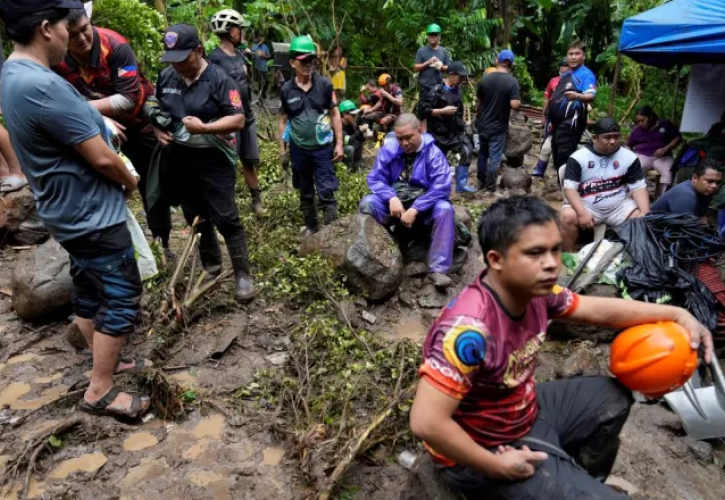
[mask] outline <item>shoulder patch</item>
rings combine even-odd
[[[235,89],[229,91],[229,98],[231,103],[234,108],[239,109],[242,107],[241,99],[239,91]]]

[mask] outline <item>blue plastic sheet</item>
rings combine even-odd
[[[624,22],[620,37],[619,48],[620,52],[637,61],[646,64],[664,68],[685,64],[704,63],[725,63],[725,0],[674,0],[663,5],[628,19]]]

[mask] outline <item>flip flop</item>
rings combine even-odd
[[[137,419],[150,407],[150,398],[145,394],[139,392],[129,391],[123,391],[132,397],[131,407],[125,410],[108,408],[114,401],[121,391],[114,386],[109,392],[97,401],[93,403],[88,402],[83,399],[77,405],[78,410],[97,416],[106,416],[123,417],[131,419]]]
[[[22,177],[15,175],[8,175],[1,180],[0,187],[0,193],[7,193],[17,191],[29,184],[26,179]]]
[[[149,368],[153,366],[153,364],[147,367],[145,364],[146,360],[142,358],[143,359],[137,359],[120,357],[115,369],[114,374],[126,373],[139,372],[143,371],[145,368]],[[128,364],[132,364],[135,366],[119,371],[118,369],[121,363]]]

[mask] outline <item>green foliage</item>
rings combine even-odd
[[[164,30],[164,19],[159,13],[139,0],[95,0],[93,8],[93,23],[98,26],[109,28],[123,35],[129,42],[138,60],[140,68],[150,80],[155,81],[159,70],[161,54],[163,50],[162,41],[162,34]]]
[[[62,440],[56,436],[54,435],[53,435],[48,438],[48,442],[52,447],[56,448],[60,448],[63,444]]]
[[[543,93],[538,91],[528,70],[528,66],[526,60],[520,56],[516,56],[514,68],[512,73],[517,79],[519,83],[522,102],[539,106],[543,104]]]

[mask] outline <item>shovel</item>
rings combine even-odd
[[[681,418],[686,433],[694,439],[699,440],[718,438],[725,436],[725,377],[717,359],[713,354],[712,361],[709,367],[713,380],[712,385],[704,386],[699,371],[695,372],[691,378],[679,389],[666,395],[665,400],[676,414]]]

